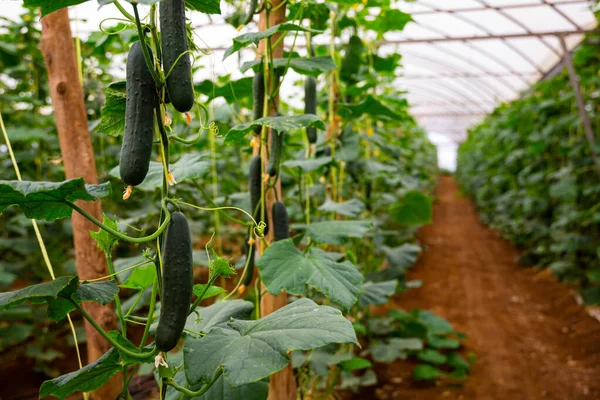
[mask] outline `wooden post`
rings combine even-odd
[[[79,74],[75,48],[70,26],[70,22],[67,7],[42,17],[42,28],[41,51],[44,57],[48,72],[50,91],[65,171],[67,179],[81,177],[89,184],[98,183],[94,154],[89,133],[87,116]],[[97,227],[77,213],[73,211],[72,222],[77,273],[81,279],[91,279],[108,275],[105,257],[89,233],[91,230],[98,231]],[[87,321],[85,325],[87,340],[88,363],[94,361],[112,347],[96,331]],[[113,309],[94,303],[85,303],[84,308],[106,331],[116,328],[117,320]],[[123,378],[121,374],[116,374],[106,385],[91,394],[93,399],[115,399],[122,390]],[[102,219],[101,201],[94,202],[77,202],[78,206],[96,218]]]
[[[579,113],[590,148],[597,173],[600,177],[600,162],[596,148],[595,141],[595,137],[588,113],[585,107],[585,103],[579,83],[579,78],[575,70],[571,53],[568,49],[563,35],[559,37],[564,55],[564,60],[568,71],[570,83],[574,91]]]
[[[268,400],[296,400],[296,383],[291,362],[286,368],[270,376],[269,393]],[[265,292],[261,300],[261,316],[267,315],[283,307],[288,304],[287,293],[282,293],[275,296]],[[271,4],[274,11],[269,13],[269,28],[282,23],[286,20],[286,9],[285,0],[273,0]],[[267,224],[272,227],[273,223],[271,207],[275,200],[275,193],[271,190],[266,197],[266,206]],[[283,57],[283,40],[276,46],[272,47],[272,53],[274,59]],[[266,12],[264,11],[260,14],[259,23],[259,31],[265,31],[267,27]],[[267,55],[265,39],[260,42],[258,51],[260,55]],[[277,182],[275,190],[278,194],[279,199],[282,199],[281,188],[280,182]],[[267,240],[270,244],[273,240],[273,229],[269,229]],[[278,33],[271,37],[271,43],[275,43],[282,34]],[[262,157],[264,163],[267,164],[266,152],[263,152]],[[270,115],[273,115],[274,111],[270,106]],[[261,290],[265,291],[264,284]],[[269,71],[269,74],[274,73],[274,71]],[[270,145],[268,139],[266,145]],[[255,151],[256,155],[258,151],[256,147]],[[276,102],[279,101],[277,97]]]

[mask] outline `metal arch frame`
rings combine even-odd
[[[484,7],[476,7],[478,8],[471,7],[467,7],[469,8],[457,9],[441,10],[444,12],[450,11],[451,12],[463,12],[484,11],[488,9]],[[589,3],[589,0],[563,0],[561,1],[557,1],[554,3],[549,3],[556,5],[565,5],[576,4]],[[506,5],[501,8],[506,9],[514,9],[531,7],[535,6],[539,6],[541,4],[512,4],[510,5]],[[412,15],[419,15],[434,14],[438,11],[428,10],[426,11],[416,11],[409,13]]]
[[[413,87],[421,87],[425,84],[430,85],[428,84],[435,85],[460,96],[468,103],[472,103],[475,105],[480,105],[484,107],[490,105],[494,105],[498,103],[498,101],[494,99],[485,99],[478,97],[469,97],[470,92],[466,92],[457,87],[450,85],[436,83],[424,81],[413,81],[411,82],[404,82],[405,85],[410,88]]]
[[[468,102],[475,101],[473,105],[478,108],[485,112],[490,112],[485,109],[482,103],[477,103],[475,99],[469,97],[464,93],[454,88],[443,85],[438,84],[433,87],[434,91],[430,93],[435,93],[438,95],[443,94],[438,91],[441,89],[445,90],[445,98],[451,101],[456,101],[449,98],[448,99],[448,95],[452,95],[456,98],[460,98]],[[419,82],[414,85],[418,87],[421,86],[421,87],[425,86],[425,88],[429,87],[426,82]]]

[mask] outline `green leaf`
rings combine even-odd
[[[297,249],[292,239],[286,239],[274,243],[268,247],[264,254],[257,261],[257,266],[261,273],[261,277],[269,292],[276,295],[285,290],[288,294],[303,295],[307,292],[307,285],[311,286],[348,310],[356,302],[360,289],[363,277],[354,265],[348,261],[339,263],[332,260],[321,250],[314,248],[304,254]]]
[[[52,12],[66,7],[75,5],[83,3],[89,0],[24,0],[23,4],[26,7],[40,7],[42,17]]]
[[[434,380],[440,377],[442,373],[440,370],[434,367],[427,364],[423,364],[416,366],[413,372],[413,378],[416,380]]]
[[[118,243],[118,239],[115,236],[101,228],[97,231],[90,231],[90,236],[97,242],[97,246],[105,253],[110,253],[111,249]],[[118,226],[116,216],[112,219],[105,215],[104,213],[103,218],[103,223],[110,228],[118,231]]]
[[[310,352],[296,351],[292,352],[292,360],[293,368],[299,368],[307,362],[309,362],[312,370],[316,375],[322,377],[327,376],[330,371],[330,367],[344,361],[347,361],[353,358],[353,353],[349,352],[345,352],[334,354],[329,351],[325,348],[318,348]]]
[[[227,324],[231,318],[242,319],[249,319],[252,313],[253,307],[253,303],[242,300],[231,300],[233,301],[218,302],[206,307],[198,307],[195,313],[190,314],[187,319],[185,327],[186,331],[183,333],[190,336],[190,332],[198,332],[209,333],[214,327],[223,328],[228,328]]]
[[[325,129],[325,124],[320,118],[312,114],[301,114],[303,115],[262,117],[254,121],[237,125],[230,129],[225,138],[225,143],[242,143],[245,135],[257,126],[265,126],[272,128],[278,132],[289,132],[308,127],[314,127],[318,129]]]
[[[447,364],[452,367],[458,369],[466,370],[467,371],[471,369],[471,364],[460,355],[460,354],[456,352],[452,352],[448,354],[447,359]]]
[[[244,385],[239,386],[231,389],[230,385],[223,375],[221,375],[209,390],[203,395],[199,397],[196,397],[192,400],[266,400],[268,395],[269,383],[267,379],[262,380]]]
[[[450,339],[445,337],[428,334],[427,339],[428,345],[434,348],[439,349],[458,349],[460,346],[460,342],[454,339]]]
[[[385,304],[389,301],[389,297],[395,294],[396,288],[398,281],[396,280],[390,280],[376,283],[372,282],[367,282],[363,284],[359,302],[360,307],[364,307],[373,304],[378,305]]]
[[[108,281],[106,282],[97,282],[80,284],[76,289],[63,290],[58,298],[48,300],[48,317],[55,321],[63,320],[69,312],[75,310],[75,306],[65,297],[73,298],[77,303],[88,302],[95,302],[104,305],[106,305],[113,301],[115,296],[120,291],[115,281]]]
[[[449,322],[430,311],[420,310],[418,313],[417,321],[426,327],[428,334],[435,335],[442,335],[449,334],[453,332],[453,327]]]
[[[260,380],[282,369],[289,363],[288,352],[298,349],[305,350],[313,349],[333,343],[358,343],[351,323],[343,317],[340,311],[326,306],[319,306],[310,299],[302,298],[258,320],[248,321],[232,320],[229,324],[233,330],[213,330],[200,339],[186,340],[184,348],[185,374],[189,383],[193,385],[211,379],[219,367],[223,367],[225,377],[231,387],[236,387]]]
[[[284,161],[282,165],[291,168],[299,168],[305,172],[310,172],[318,169],[322,167],[330,164],[333,162],[333,158],[329,156],[325,157],[321,157],[310,159],[290,160]]]
[[[121,287],[126,288],[137,290],[142,290],[147,288],[151,286],[156,276],[156,266],[152,263],[147,264],[139,266],[132,270],[131,274],[127,278],[124,283],[121,284]]]
[[[226,290],[219,286],[217,286],[211,285],[207,290],[203,297],[203,299],[205,299],[220,295],[220,294],[228,292]],[[199,296],[203,293],[207,285],[205,284],[198,284],[194,285],[193,290],[194,295]]]
[[[196,90],[206,95],[210,101],[211,100],[222,96],[228,103],[233,104],[237,103],[241,99],[252,95],[252,85],[253,77],[245,77],[238,80],[229,81],[221,85],[217,85],[211,80],[205,80],[196,85]]]
[[[383,102],[383,100],[372,95],[367,95],[365,99],[355,104],[341,104],[339,110],[340,115],[346,119],[356,119],[360,117],[364,114],[366,114],[372,117],[385,117],[396,120],[404,118],[404,114],[394,110],[389,106]]]
[[[385,255],[390,266],[391,267],[409,268],[413,266],[417,259],[417,258],[421,251],[421,247],[414,244],[406,243],[400,246],[392,248],[386,246],[382,246],[381,249]]]
[[[352,371],[364,369],[372,367],[372,363],[370,362],[366,359],[358,357],[355,357],[350,360],[344,361],[340,363],[339,364],[342,369],[346,371]]]
[[[178,161],[168,166],[175,179],[179,183],[200,178],[207,174],[210,170],[210,162],[201,159],[200,155],[196,153],[187,153],[182,155]],[[144,191],[153,191],[162,187],[162,182],[163,168],[162,163],[152,161],[150,164],[148,174],[142,183],[135,188]],[[110,175],[118,179],[121,179],[118,165],[110,171]]]
[[[410,14],[405,13],[397,9],[387,9],[380,12],[375,19],[369,21],[365,20],[363,24],[366,28],[379,33],[383,33],[403,30],[406,25],[413,20]]]
[[[344,202],[338,203],[328,198],[318,209],[325,212],[334,212],[340,215],[354,218],[359,216],[364,210],[365,206],[360,200],[356,199],[352,199],[348,201]]]
[[[262,32],[254,32],[241,35],[233,39],[233,45],[226,50],[223,59],[225,59],[234,53],[251,44],[257,45],[260,40],[267,38],[277,33],[282,32],[295,31],[302,32],[321,33],[321,31],[302,27],[291,23],[281,23],[283,24],[276,25]]]
[[[320,243],[338,245],[342,245],[347,242],[349,238],[361,238],[372,228],[373,224],[371,221],[347,220],[336,220],[332,221],[324,221],[310,224],[305,227],[309,236]]]
[[[586,271],[586,275],[588,279],[591,283],[600,283],[600,268],[595,268],[597,269],[594,269]]]
[[[229,278],[232,274],[236,274],[235,268],[231,265],[229,261],[219,255],[213,250],[213,259],[210,261],[209,268],[212,273],[222,277]]]
[[[385,341],[373,341],[369,347],[369,352],[375,362],[390,363],[398,359],[408,359],[409,352],[418,351],[424,348],[423,340],[416,338],[391,338]]]
[[[106,101],[101,113],[101,120],[96,129],[97,132],[117,137],[124,135],[126,96],[126,81],[119,81],[109,84],[104,91]]]
[[[390,208],[390,214],[393,219],[403,225],[411,226],[416,225],[422,225],[431,223],[432,219],[432,201],[429,195],[413,190],[406,193],[401,200],[393,204]]]
[[[11,206],[19,206],[23,211],[26,217],[32,219],[52,221],[58,219],[71,217],[72,208],[65,204],[65,201],[74,202],[78,200],[92,201],[110,194],[110,183],[95,185],[86,185],[81,177],[60,182],[4,181],[0,181],[0,214]]]
[[[220,0],[185,0],[185,3],[188,8],[207,14],[221,14],[220,4]]]
[[[274,60],[274,67],[277,72],[282,72],[288,67],[300,74],[312,76],[316,77],[323,73],[329,72],[337,67],[331,56],[319,56],[317,57],[291,58],[279,58]],[[248,70],[248,69],[257,67],[261,63],[260,59],[246,62],[241,66],[240,70],[242,73]]]
[[[445,355],[438,351],[433,349],[423,349],[417,353],[417,358],[421,361],[436,365],[441,365],[446,363],[447,359]]]
[[[75,293],[79,284],[79,280],[77,276],[63,276],[51,281],[29,286],[18,290],[0,293],[0,309],[8,309],[19,305],[27,301],[31,302],[35,304],[39,304],[56,299],[61,295],[65,294],[69,295]]]
[[[104,385],[108,379],[123,369],[119,361],[119,354],[113,347],[97,360],[74,372],[66,374],[54,379],[44,382],[41,387],[39,397],[54,396],[60,399],[64,399],[75,392],[90,392]]]

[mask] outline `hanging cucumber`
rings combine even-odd
[[[314,77],[308,76],[305,81],[305,114],[311,114],[316,115],[317,106],[316,105],[317,100],[316,81]],[[309,143],[316,143],[317,139],[317,132],[316,128],[306,128],[306,132]]]
[[[188,43],[185,13],[185,0],[160,0],[160,10],[161,46],[163,57],[163,67],[165,74],[168,74],[166,81],[166,85],[171,102],[176,110],[183,113],[191,110],[194,104],[195,97],[191,77],[191,61],[188,52]]]
[[[263,117],[264,107],[265,89],[264,82],[264,75],[262,71],[262,63],[260,63],[258,71],[254,76],[253,81],[253,121]],[[260,135],[262,128],[261,126],[256,126],[254,129],[254,134]]]
[[[160,316],[155,338],[157,348],[164,352],[170,351],[177,345],[185,325],[192,296],[193,280],[192,257],[192,247],[190,231],[186,217],[180,212],[171,213],[171,219],[164,238],[162,254],[162,284]]]
[[[247,13],[241,25],[247,25],[253,18],[256,12],[258,4],[258,0],[251,0],[249,6]]]
[[[372,211],[372,182],[373,181],[369,180],[365,183],[365,202],[366,208],[368,211]]]
[[[273,225],[274,239],[276,241],[284,240],[290,237],[289,230],[289,219],[287,211],[285,205],[280,201],[273,203],[272,208]]]
[[[246,287],[251,283],[253,278],[255,266],[254,261],[255,255],[255,251],[254,244],[250,245],[248,242],[251,236],[247,236],[245,240],[246,240],[245,245],[245,251],[246,257],[250,257],[249,262],[247,259],[248,266],[245,278],[243,283]]]
[[[260,219],[260,208],[259,206],[261,197],[262,177],[262,158],[259,156],[254,156],[250,162],[249,173],[249,179],[248,183],[250,195],[251,205],[251,213],[257,221],[258,223]]]
[[[126,98],[125,125],[123,141],[120,157],[120,176],[124,183],[131,186],[136,186],[142,183],[148,172],[154,136],[154,111],[158,102],[158,98],[155,83],[145,61],[140,42],[133,43],[128,55],[126,65]]]
[[[367,49],[360,37],[356,35],[350,36],[349,42],[346,48],[345,54],[340,67],[340,79],[347,83],[352,84],[357,82],[356,77],[360,70],[360,66],[364,65],[363,59]]]
[[[278,132],[272,128],[270,130],[270,143],[271,143],[268,162],[267,164],[266,171],[272,178],[278,175],[280,166],[283,144],[283,138],[284,134]]]

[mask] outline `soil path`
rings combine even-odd
[[[437,202],[434,207],[434,223],[424,228],[420,233],[421,242],[425,249],[419,262],[409,273],[409,279],[423,279],[423,287],[409,291],[396,299],[395,307],[406,309],[419,308],[429,309],[446,318],[459,330],[467,334],[466,348],[476,354],[477,360],[470,379],[460,388],[442,387],[416,388],[409,377],[410,372],[405,363],[377,367],[383,385],[373,391],[371,398],[411,400],[455,399],[470,400],[527,400],[550,399],[563,400],[600,399],[600,324],[576,303],[570,289],[556,281],[546,273],[519,266],[517,260],[518,252],[509,242],[481,223],[472,202],[460,194],[456,182],[450,177],[442,177],[437,192]]]

